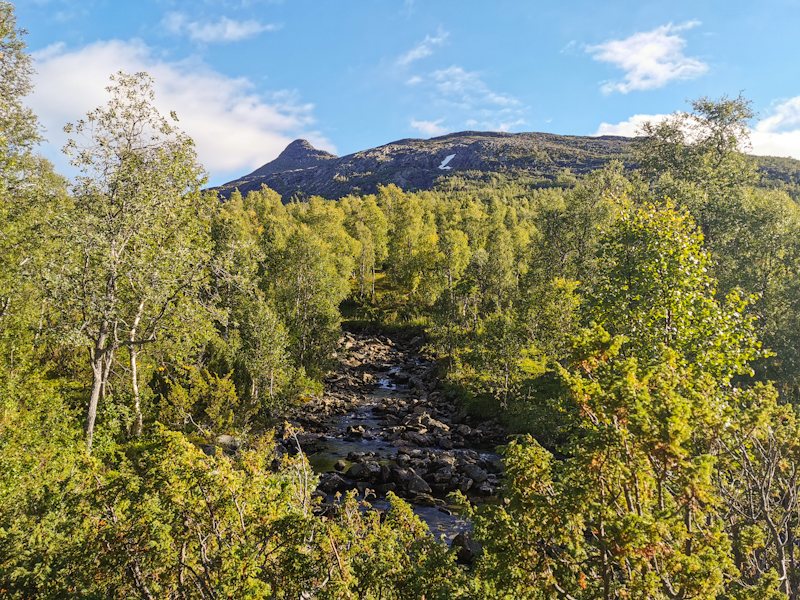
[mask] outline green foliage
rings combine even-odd
[[[318,598],[453,598],[465,575],[455,566],[453,553],[431,539],[408,505],[393,497],[391,511],[383,522],[375,512],[364,513],[352,495],[345,500],[335,521],[320,521],[312,516],[310,492],[316,482],[304,457],[283,458],[277,471],[271,468],[273,443],[267,437],[235,458],[205,456],[178,433],[160,430],[101,462],[95,458],[71,458],[71,472],[59,471],[49,478],[54,488],[42,487],[37,497],[3,496],[0,565],[4,594],[11,598],[54,598],[76,595],[94,598],[123,597],[207,597],[296,598],[309,592]]]
[[[737,395],[733,421],[721,435],[722,454],[717,473],[717,486],[724,501],[725,516],[739,574],[730,589],[739,597],[769,597],[768,588],[774,596],[780,591],[787,597],[795,597],[800,589],[800,577],[793,567],[797,553],[798,528],[797,515],[800,508],[800,488],[798,484],[798,467],[800,428],[796,405],[778,405],[776,391],[769,386],[758,385]]]
[[[600,271],[599,281],[591,295],[591,317],[614,334],[627,336],[626,354],[646,360],[659,352],[660,345],[665,345],[677,351],[682,365],[694,365],[726,385],[734,374],[750,373],[749,362],[760,355],[759,346],[750,320],[743,315],[746,302],[734,291],[729,294],[722,306],[715,300],[715,282],[707,273],[707,259],[701,247],[703,237],[695,231],[691,217],[667,204],[663,206],[647,205],[626,211],[602,238],[599,249]]]
[[[180,381],[171,381],[169,394],[159,419],[181,430],[190,424],[209,438],[223,434],[236,434],[246,430],[256,408],[252,403],[242,402],[229,375],[222,378],[205,370],[201,371],[189,367],[186,376]]]
[[[347,256],[341,257],[344,263],[339,265],[333,248],[304,224],[292,228],[281,246],[273,245],[268,254],[270,258],[265,279],[269,284],[267,292],[274,297],[277,311],[285,317],[290,339],[289,348],[296,365],[304,367],[307,371],[317,373],[324,368],[339,334],[340,314],[338,309],[339,305],[349,293],[348,276],[352,268],[352,262]]]
[[[40,317],[42,296],[42,285],[38,275],[49,253],[58,252],[52,241],[54,230],[52,224],[57,214],[68,206],[64,179],[55,174],[51,164],[34,151],[41,139],[40,127],[35,115],[24,104],[25,97],[32,92],[31,76],[33,72],[30,57],[25,53],[24,30],[17,29],[12,3],[0,2],[0,124],[0,336],[7,337],[17,343],[30,336]]]
[[[114,76],[110,102],[67,130],[85,137],[66,146],[82,173],[67,197],[64,181],[33,151],[41,136],[35,118],[22,102],[30,90],[31,64],[9,3],[0,4],[0,476],[0,595],[12,598],[417,598],[692,598],[769,599],[798,596],[799,432],[795,405],[798,381],[798,211],[786,194],[756,188],[755,162],[742,155],[750,106],[743,98],[693,102],[694,112],[647,125],[636,149],[643,176],[613,161],[586,177],[556,170],[566,157],[536,149],[548,175],[451,173],[433,191],[413,193],[388,184],[373,195],[289,203],[267,188],[221,202],[200,190],[205,180],[191,141],[153,109],[152,81],[144,74]],[[506,495],[498,503],[466,508],[485,550],[470,572],[455,564],[455,552],[433,539],[408,505],[390,494],[387,514],[367,510],[352,493],[341,499],[333,516],[314,517],[316,477],[301,453],[293,458],[276,451],[270,428],[283,408],[305,394],[319,394],[339,337],[344,300],[354,314],[426,332],[449,385],[480,411],[527,433],[506,447]],[[791,167],[771,160],[761,166],[784,173],[784,188],[793,193]],[[83,451],[79,424],[88,395],[87,437],[93,456]],[[752,362],[760,379],[778,377],[778,389],[748,380]],[[237,437],[223,452],[205,445],[225,434]],[[775,354],[760,350],[757,331]]]
[[[585,334],[576,345],[572,368],[559,370],[568,390],[564,403],[578,423],[580,433],[561,450],[567,458],[558,462],[530,437],[511,443],[506,450],[509,505],[473,509],[477,534],[485,545],[479,573],[498,597],[535,598],[568,595],[576,598],[623,597],[664,598],[682,597],[715,598],[722,588],[725,576],[736,573],[729,557],[730,548],[715,510],[719,502],[713,483],[715,459],[707,432],[719,429],[724,417],[722,406],[708,403],[714,380],[680,367],[673,352],[665,350],[659,363],[649,368],[619,354],[624,340],[613,338],[599,327]]]
[[[87,447],[91,449],[95,418],[100,397],[107,395],[111,371],[120,348],[128,349],[133,399],[139,418],[137,433],[141,432],[137,355],[145,347],[182,329],[201,339],[209,325],[208,314],[200,300],[200,291],[205,281],[210,247],[207,199],[199,193],[206,177],[197,163],[192,141],[159,115],[153,106],[152,80],[144,72],[132,76],[119,72],[108,89],[112,97],[108,105],[88,113],[87,120],[66,127],[66,132],[88,133],[86,146],[80,146],[72,139],[64,149],[81,172],[73,191],[76,200],[74,210],[61,215],[64,254],[53,257],[47,273],[58,318],[59,341],[88,351],[93,379],[86,424]]]

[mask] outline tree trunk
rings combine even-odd
[[[273,398],[274,375],[274,368],[270,370],[270,385],[269,392],[270,402],[272,402]]]
[[[91,366],[93,374],[93,382],[89,405],[86,418],[85,429],[87,452],[91,452],[93,438],[93,434],[101,390],[103,386],[103,367],[102,354],[98,359],[93,351],[91,361]]]
[[[108,349],[105,347],[108,339],[108,322],[104,320],[101,324],[98,336],[94,346],[90,351],[90,363],[93,374],[93,381],[91,395],[85,423],[85,430],[87,449],[87,453],[91,452],[94,428],[96,419],[99,400],[105,386],[104,376],[107,372],[104,365]]]
[[[136,420],[133,431],[133,435],[137,438],[141,436],[143,428],[143,420],[140,402],[140,396],[138,382],[138,377],[137,362],[138,350],[135,345],[137,329],[143,313],[144,305],[144,299],[139,304],[130,334],[130,341],[131,343],[129,348],[130,356],[131,380]]]
[[[143,428],[143,420],[140,402],[140,397],[138,383],[137,361],[138,351],[134,346],[130,346],[130,363],[132,383],[132,390],[134,398],[134,406],[136,418],[133,429],[133,436],[137,438],[141,436]]]

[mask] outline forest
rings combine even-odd
[[[154,107],[153,81],[146,73],[112,75],[108,102],[65,129],[73,138],[64,150],[81,175],[67,181],[36,150],[44,134],[27,105],[33,65],[10,3],[0,5],[0,597],[27,598],[580,599],[610,598],[764,600],[800,597],[800,305],[800,209],[787,190],[760,182],[757,161],[746,155],[750,103],[744,98],[699,99],[663,122],[646,124],[635,144],[636,170],[616,162],[583,178],[566,174],[555,184],[494,177],[459,182],[457,172],[430,192],[384,186],[375,194],[287,201],[269,188],[221,201],[209,191],[191,139]],[[343,328],[424,336],[426,354],[437,363],[440,387],[472,415],[499,418],[506,430],[504,487],[496,502],[476,504],[454,495],[483,549],[468,567],[428,531],[406,502],[391,494],[388,512],[369,511],[355,493],[344,494],[334,515],[315,513],[315,476],[303,453],[277,454],[284,414],[319,396],[336,359]],[[237,453],[203,452],[223,435],[243,441]]]

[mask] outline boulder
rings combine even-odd
[[[471,532],[465,531],[456,535],[451,543],[451,548],[457,548],[457,561],[462,564],[471,565],[483,549],[480,543],[472,539]]]
[[[221,435],[216,438],[217,443],[219,444],[235,450],[239,449],[241,446],[241,440],[233,436],[227,435]]]
[[[334,473],[330,473],[322,476],[318,485],[317,489],[322,491],[327,494],[332,494],[346,490],[349,486],[347,482],[339,475]]]
[[[486,471],[476,464],[468,464],[461,468],[461,472],[467,477],[471,479],[478,484],[482,483],[488,479],[488,474]]]
[[[414,475],[408,483],[407,487],[409,494],[418,495],[431,494],[432,490],[429,484],[421,477],[418,474],[414,473]]]

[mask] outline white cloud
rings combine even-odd
[[[527,124],[525,120],[520,118],[515,121],[511,122],[501,122],[499,125],[498,130],[503,132],[507,132],[514,128]]]
[[[625,80],[621,82],[608,82],[601,87],[604,94],[616,91],[627,93],[633,90],[645,90],[659,88],[674,80],[686,80],[696,78],[708,72],[708,65],[696,59],[687,57],[682,52],[687,41],[675,33],[701,24],[695,20],[679,26],[669,24],[650,31],[637,33],[623,40],[612,40],[596,46],[587,46],[587,52],[592,53],[595,60],[611,63],[626,71]]]
[[[756,131],[769,132],[776,132],[781,130],[785,130],[790,127],[796,127],[800,125],[800,95],[776,106],[773,111],[773,115],[760,121],[756,127]]]
[[[800,160],[800,130],[777,133],[756,131],[751,132],[752,155],[789,157]]]
[[[422,82],[424,80],[420,77],[418,76],[414,76],[409,79],[406,82],[407,85],[416,85]]]
[[[449,36],[448,32],[439,29],[436,37],[426,36],[426,38],[409,51],[400,56],[397,60],[397,65],[405,66],[433,54],[433,47],[442,45]]]
[[[422,93],[427,93],[430,98],[430,104],[447,113],[448,122],[458,121],[464,123],[464,127],[495,131],[508,131],[525,123],[524,116],[526,109],[519,100],[509,95],[493,91],[483,80],[479,73],[467,71],[457,65],[449,68],[435,71],[423,77],[416,77],[405,83],[414,85]],[[439,121],[413,121],[420,124],[438,125]],[[442,128],[438,133],[445,133]]]
[[[113,40],[95,43],[74,51],[66,51],[63,45],[52,46],[33,54],[36,59],[35,92],[30,98],[30,105],[46,129],[50,144],[42,148],[44,154],[56,163],[61,172],[70,172],[59,150],[67,140],[62,127],[83,117],[86,112],[106,103],[110,75],[120,70],[131,73],[145,71],[155,78],[156,107],[165,115],[175,109],[180,119],[180,127],[194,139],[200,160],[211,173],[214,185],[244,174],[274,158],[295,138],[304,137],[316,146],[335,152],[335,148],[320,133],[313,130],[313,105],[301,102],[292,91],[259,94],[249,79],[228,77],[197,61],[166,62],[154,56],[150,48],[140,40],[126,41]]]
[[[452,66],[446,69],[434,71],[431,75],[437,89],[441,95],[458,103],[470,107],[476,105],[485,104],[505,106],[518,106],[521,102],[510,96],[493,92],[485,83],[477,72],[468,72],[458,66]]]
[[[191,21],[184,13],[172,12],[163,17],[162,24],[169,32],[180,35],[187,35],[194,41],[209,43],[231,42],[243,40],[257,35],[263,32],[277,30],[280,26],[273,24],[262,24],[254,20],[236,21],[223,16],[219,21],[202,23],[198,21]]]
[[[751,140],[754,155],[788,156],[800,160],[800,95],[776,106],[772,115],[760,121],[751,133]]]
[[[566,44],[559,52],[563,54],[574,54],[577,47],[577,41],[572,40]]]
[[[800,95],[778,105],[771,116],[759,122],[754,128],[748,131],[752,148],[749,152],[754,155],[789,157],[800,160]],[[642,125],[649,121],[655,123],[659,122],[672,115],[659,114],[651,115],[641,114],[632,116],[627,120],[616,124],[602,123],[593,135],[615,135],[633,137],[637,135]]]
[[[410,123],[411,127],[419,131],[429,137],[439,136],[443,135],[449,131],[446,127],[440,126],[444,119],[440,119],[435,121],[417,121],[412,119]]]
[[[658,114],[654,115],[641,114],[630,117],[628,120],[615,124],[605,123],[601,123],[598,129],[593,135],[598,136],[609,135],[629,137],[636,137],[639,133],[639,131],[644,123],[649,122],[659,122],[670,116],[668,115]]]

